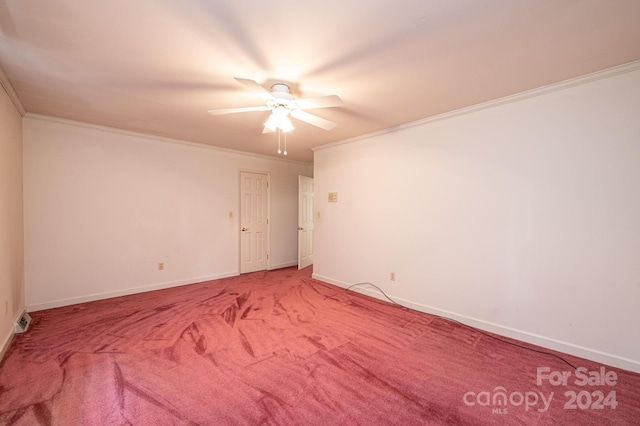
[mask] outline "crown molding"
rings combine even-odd
[[[9,80],[1,66],[0,68],[0,84],[10,99],[21,116],[24,117],[26,113],[26,111]]]
[[[488,101],[478,104],[433,116],[363,135],[311,148],[314,152],[341,145],[348,144],[397,131],[468,114],[490,108],[516,102],[586,84],[624,74],[640,70],[640,60],[636,60],[631,62],[602,70],[530,90]]]
[[[131,131],[100,125],[51,116],[32,113],[26,113],[25,118],[60,124],[118,134],[126,136],[137,137],[162,142],[189,146],[204,149],[208,149],[221,152],[276,161],[285,162],[288,164],[296,164],[304,166],[311,166],[313,163],[274,157],[266,155],[225,148],[215,146],[206,144],[171,138],[152,135],[144,133]]]

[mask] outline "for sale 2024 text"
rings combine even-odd
[[[571,384],[581,387],[613,387],[617,385],[618,378],[616,372],[608,370],[603,366],[596,370],[589,371],[586,367],[578,367],[575,372],[551,370],[549,367],[537,367],[536,384],[541,387],[546,381],[553,386],[567,386]],[[606,392],[599,389],[591,391],[585,389],[577,392],[574,390],[568,390],[563,394],[566,398],[564,406],[565,409],[604,409],[606,408],[615,409],[618,403],[615,390],[610,390]]]

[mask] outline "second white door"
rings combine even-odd
[[[298,269],[302,269],[313,264],[313,244],[314,224],[313,220],[314,204],[314,182],[313,178],[303,176],[299,176],[298,213]]]

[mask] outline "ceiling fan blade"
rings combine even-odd
[[[345,105],[338,95],[329,95],[325,96],[311,98],[307,98],[297,99],[295,102],[298,108],[301,109],[325,108],[328,107],[339,107]]]
[[[300,110],[292,110],[290,114],[293,117],[297,119],[308,123],[315,126],[322,128],[326,130],[331,130],[338,124],[336,123],[325,119]]]
[[[233,78],[255,93],[259,95],[266,100],[273,99],[273,97],[268,90],[263,87],[254,80],[235,77]]]
[[[274,131],[265,126],[262,133],[265,134],[269,133],[273,133]]]
[[[209,110],[208,113],[212,115],[220,115],[227,114],[244,112],[259,111],[265,111],[270,109],[266,106],[258,106],[254,107],[248,107],[232,108],[213,110]]]

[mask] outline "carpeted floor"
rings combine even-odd
[[[640,417],[640,375],[566,356],[572,364],[586,368],[583,375],[556,358],[502,343],[455,323],[372,299],[310,278],[310,267],[302,271],[288,268],[32,313],[33,322],[29,331],[16,337],[0,367],[0,423],[22,425],[206,425],[429,424],[473,425],[478,424],[547,424],[614,425],[637,424]]]

